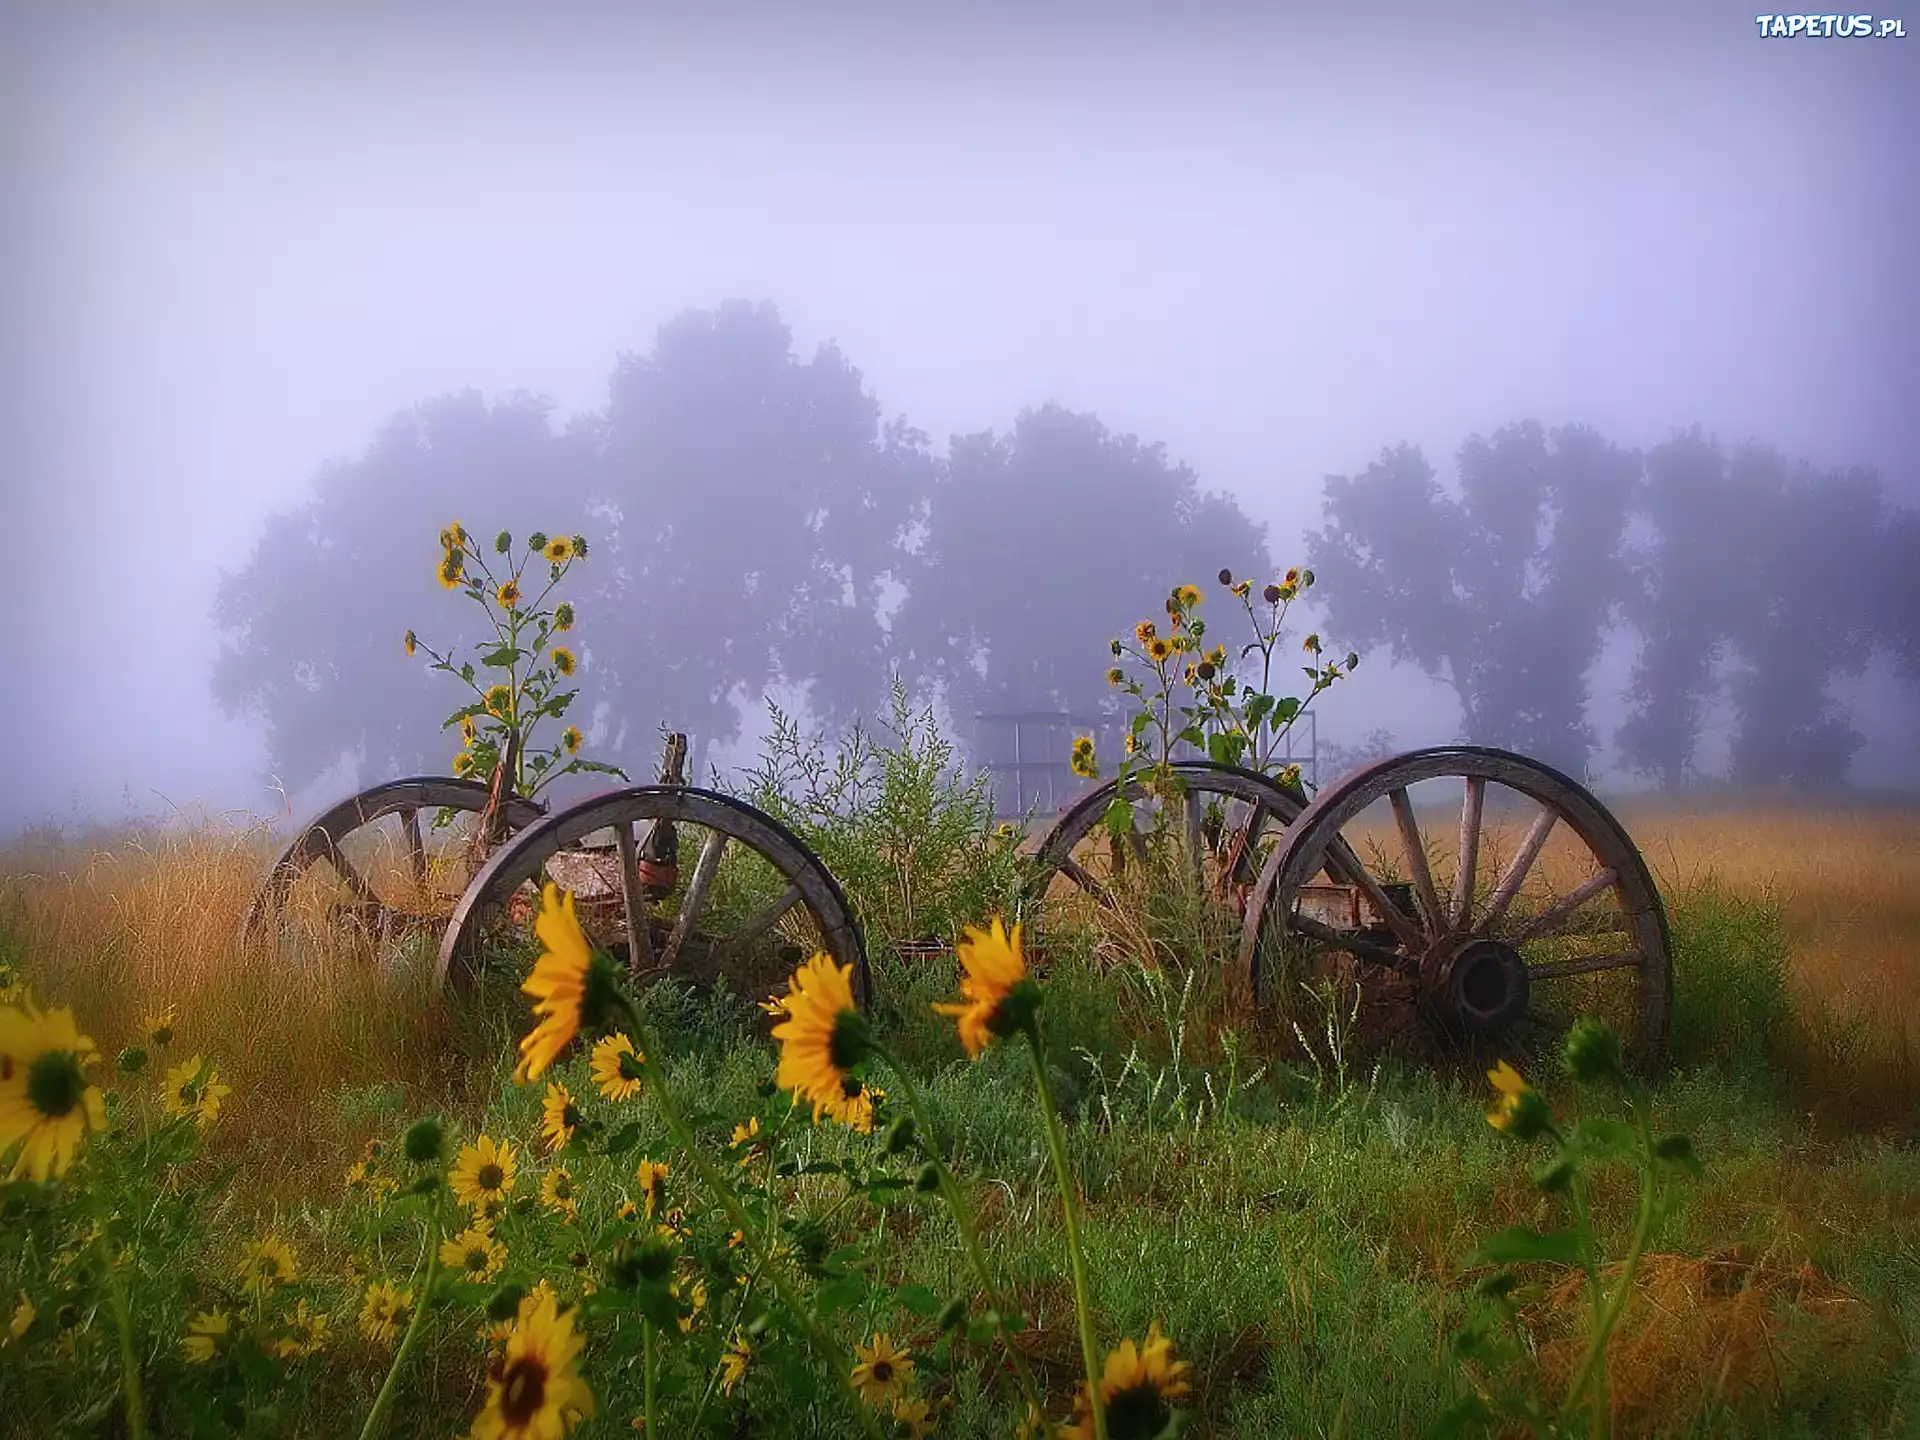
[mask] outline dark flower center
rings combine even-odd
[[[14,1061],[12,1055],[0,1055],[0,1081],[8,1081],[14,1076]]]
[[[882,1359],[874,1361],[871,1368],[872,1376],[877,1383],[885,1385],[891,1382],[894,1376],[894,1367],[890,1361]]]
[[[31,1105],[41,1115],[49,1119],[63,1118],[78,1107],[85,1089],[85,1082],[77,1055],[67,1051],[49,1051],[36,1058],[28,1070],[26,1092]]]
[[[1107,1429],[1111,1440],[1151,1440],[1165,1429],[1172,1417],[1171,1412],[1156,1386],[1150,1381],[1142,1381],[1115,1394],[1106,1406]]]
[[[477,1246],[469,1249],[466,1259],[467,1269],[474,1271],[483,1271],[488,1268],[490,1261],[489,1253],[483,1248]]]
[[[503,1169],[498,1164],[486,1164],[477,1171],[476,1181],[480,1188],[487,1191],[499,1190],[504,1179]]]
[[[539,1359],[524,1356],[510,1363],[504,1372],[501,1408],[502,1417],[515,1427],[525,1427],[542,1408],[547,1379],[545,1367]]]
[[[630,1052],[621,1052],[618,1061],[618,1072],[621,1079],[627,1081],[638,1081],[643,1078],[644,1073],[637,1057]]]
[[[575,1105],[568,1103],[563,1108],[561,1114],[561,1125],[567,1129],[575,1128],[580,1124],[583,1117]]]

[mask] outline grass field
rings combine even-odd
[[[1667,1218],[1609,1354],[1615,1434],[1920,1435],[1920,810],[1778,805],[1691,811],[1649,805],[1622,811],[1667,895],[1676,948],[1675,1070],[1654,1092],[1659,1128],[1691,1133],[1707,1169]],[[361,1281],[408,1268],[418,1228],[344,1183],[369,1141],[391,1147],[412,1116],[437,1111],[459,1135],[510,1135],[539,1170],[540,1090],[511,1083],[512,1053],[527,1016],[510,983],[437,1008],[423,986],[425,942],[398,966],[344,943],[297,966],[234,940],[265,854],[260,836],[209,825],[96,843],[22,846],[0,856],[0,953],[46,1003],[68,1004],[107,1057],[140,1040],[143,1015],[178,1007],[170,1058],[207,1054],[233,1090],[197,1157],[166,1174],[158,1193],[193,1210],[179,1247],[136,1262],[135,1347],[157,1433],[354,1434],[386,1372],[388,1354],[353,1330]],[[1045,1016],[1072,1158],[1086,1197],[1092,1309],[1108,1341],[1161,1322],[1192,1367],[1194,1436],[1423,1435],[1461,1387],[1446,1344],[1472,1289],[1459,1261],[1491,1229],[1557,1223],[1512,1142],[1488,1127],[1480,1081],[1342,1056],[1338,1031],[1306,1061],[1233,1012],[1204,966],[1196,982],[1098,958],[1090,942],[1051,956]],[[999,1047],[971,1065],[927,1003],[952,994],[951,966],[907,965],[879,954],[880,1034],[920,1077],[993,1259],[1028,1322],[1019,1344],[1061,1412],[1080,1374],[1075,1324],[1042,1128],[1019,1057]],[[951,1343],[902,1295],[965,1289],[949,1229],[929,1203],[903,1192],[849,1198],[831,1174],[791,1178],[780,1203],[869,1264],[827,1317],[849,1349],[878,1329],[912,1344],[939,1434],[1011,1435],[1020,1416],[989,1344]],[[60,1301],[83,1290],[53,1255],[0,1246],[0,1296],[35,1296],[35,1322],[0,1347],[0,1434],[117,1436],[120,1365],[106,1315]],[[269,1372],[193,1365],[180,1348],[188,1317],[225,1295],[242,1245],[274,1232],[300,1256],[298,1295],[335,1317],[331,1342],[314,1356]],[[712,1115],[782,1126],[786,1097],[764,1093],[775,1056],[752,1000],[659,986],[646,999],[672,1078]],[[486,1394],[480,1293],[459,1293],[429,1316],[420,1359],[401,1377],[393,1433],[460,1434]],[[707,1412],[721,1435],[857,1434],[802,1370],[766,1366]],[[607,1212],[633,1195],[632,1161],[673,1150],[658,1110],[645,1099],[583,1108],[638,1126],[631,1151],[568,1160],[587,1203]],[[509,1278],[551,1277],[568,1296],[599,1270],[569,1263],[585,1234],[525,1206],[500,1218]],[[624,1434],[643,1408],[644,1368],[627,1345],[589,1327],[584,1372],[601,1403],[581,1435]],[[1573,1366],[1578,1295],[1546,1273],[1524,1321],[1545,1385]],[[714,1304],[663,1354],[659,1385],[698,1395],[726,1334]],[[885,1166],[873,1138],[803,1123],[784,1132],[793,1156]],[[1632,1178],[1600,1175],[1591,1190],[1595,1226],[1616,1252],[1632,1222]],[[598,1099],[580,1058],[561,1067],[573,1095]],[[676,1163],[670,1195],[692,1210],[700,1200]],[[1574,1103],[1565,1080],[1536,1079],[1556,1107]]]

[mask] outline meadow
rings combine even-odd
[[[613,1237],[617,1218],[662,1220],[692,1256],[715,1209],[680,1159],[657,1104],[604,1099],[577,1051],[553,1071],[606,1142],[548,1154],[541,1085],[514,1084],[514,1055],[529,1015],[508,974],[462,1001],[428,994],[426,937],[375,954],[349,940],[299,960],[234,939],[269,852],[259,828],[209,820],[115,835],[25,841],[0,856],[0,957],[42,1003],[68,1005],[105,1056],[142,1046],[147,1067],[114,1076],[116,1137],[171,1063],[205,1055],[230,1091],[175,1164],[101,1140],[92,1154],[148,1169],[115,1191],[130,1210],[93,1220],[123,1238],[133,1355],[154,1434],[355,1434],[387,1377],[394,1342],[365,1333],[363,1292],[383,1276],[417,1287],[423,1201],[403,1196],[402,1135],[417,1115],[440,1116],[455,1145],[483,1134],[517,1146],[522,1180],[492,1230],[505,1263],[426,1308],[413,1362],[395,1374],[385,1419],[392,1433],[461,1434],[485,1402],[499,1286],[546,1279],[583,1314],[580,1368],[597,1401],[583,1436],[640,1429],[650,1393],[683,1397],[661,1434],[860,1434],[795,1341],[733,1329],[737,1296],[682,1263],[671,1283],[679,1304],[638,1349],[630,1317],[594,1308],[635,1252]],[[1335,1006],[1296,1032],[1245,1013],[1217,952],[1127,954],[1112,936],[1071,929],[1052,936],[1044,982],[1048,1065],[1083,1210],[1090,1308],[1107,1342],[1161,1326],[1186,1364],[1188,1435],[1426,1435],[1466,1388],[1453,1337],[1486,1274],[1461,1260],[1502,1225],[1547,1225],[1556,1199],[1533,1184],[1514,1140],[1488,1126],[1482,1076],[1353,1053]],[[1780,802],[1684,809],[1650,803],[1622,808],[1665,892],[1675,939],[1674,1065],[1651,1093],[1659,1128],[1691,1135],[1705,1174],[1679,1188],[1607,1352],[1613,1434],[1891,1435],[1920,1433],[1920,1034],[1920,811]],[[888,1434],[1012,1435],[1023,1408],[976,1295],[964,1324],[943,1310],[972,1286],[952,1230],[880,1127],[813,1126],[772,1083],[776,1056],[758,998],[664,981],[642,997],[665,1073],[725,1162],[731,1122],[759,1127],[741,1157],[788,1229],[795,1277],[853,1368],[881,1337],[913,1358],[912,1407],[877,1412]],[[928,1114],[1021,1325],[1011,1340],[1057,1416],[1082,1376],[1074,1306],[1044,1123],[1016,1047],[996,1046],[971,1063],[932,1004],[955,992],[953,958],[900,958],[943,902],[937,856],[915,913],[895,915],[881,879],[863,896],[880,998],[875,1033],[923,1083]],[[0,1342],[1,1433],[124,1435],[122,1353],[81,1223],[65,1251],[19,1243],[38,1200],[12,1185],[0,1283],[15,1323]],[[1516,1312],[1539,1388],[1565,1384],[1581,1335],[1580,1287],[1540,1264]],[[1594,1230],[1616,1255],[1634,1218],[1633,1175],[1599,1172],[1588,1187]],[[284,1286],[238,1294],[234,1268],[269,1236],[294,1256]],[[214,1312],[261,1341],[193,1343],[195,1319]],[[888,848],[871,814],[850,818],[837,846]],[[566,1169],[573,1215],[541,1200],[539,1176]],[[1531,1076],[1557,1110],[1581,1105],[1564,1076]],[[669,1167],[658,1188],[635,1180],[642,1157]],[[144,1026],[170,1009],[176,1018],[164,1049]]]

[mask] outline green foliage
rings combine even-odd
[[[1670,909],[1674,981],[1674,998],[1670,1032],[1671,1058],[1676,1066],[1707,1064],[1722,1067],[1743,1077],[1765,1078],[1771,1073],[1792,1014],[1789,981],[1791,952],[1779,904],[1735,895],[1708,876],[1674,897]]]

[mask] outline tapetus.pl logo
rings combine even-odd
[[[1761,38],[1905,38],[1904,20],[1863,14],[1844,15],[1758,14],[1754,18]]]

